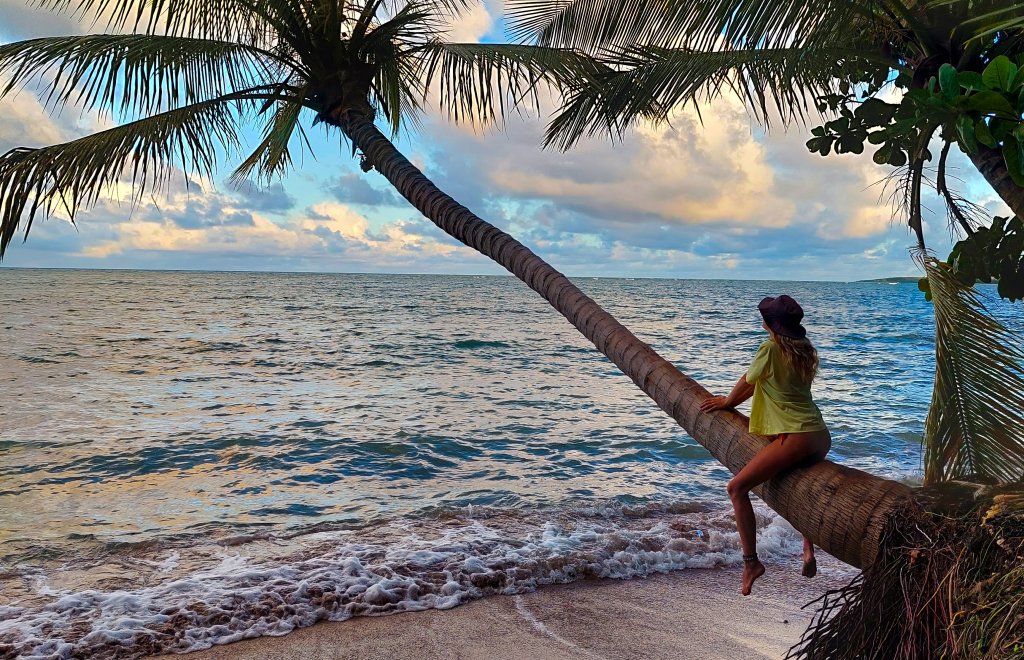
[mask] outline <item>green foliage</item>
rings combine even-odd
[[[959,281],[966,286],[971,286],[977,282],[988,283],[997,280],[999,295],[1011,301],[1024,300],[1024,222],[1018,217],[1011,218],[996,217],[991,227],[978,229],[972,234],[955,245],[947,260]]]
[[[1024,352],[1020,339],[991,316],[974,290],[964,285],[950,266],[926,255],[923,260],[935,312],[937,364],[932,402],[925,425],[925,484],[956,479],[985,482],[1012,483],[1024,480],[1024,425],[1019,422],[1024,406]]]
[[[858,99],[855,94],[822,98],[825,108],[837,114],[838,118],[811,129],[812,137],[807,143],[809,151],[826,156],[832,153],[862,153],[865,142],[878,147],[872,156],[875,163],[897,167],[909,166],[908,181],[920,187],[921,177],[914,179],[914,171],[934,158],[927,146],[936,130],[944,142],[954,143],[968,156],[977,155],[982,149],[997,150],[1013,183],[1024,188],[1024,70],[1005,55],[999,55],[987,63],[981,71],[959,70],[951,64],[943,63],[934,75],[920,86],[907,89],[899,103],[887,103],[874,96]],[[998,294],[1012,301],[1024,299],[1024,247],[1019,217],[1008,223],[1005,218],[996,218],[990,228],[975,228],[962,207],[964,203],[951,194],[945,180],[945,149],[939,163],[937,189],[945,198],[952,218],[961,224],[967,235],[954,249],[949,259],[963,283],[999,281]],[[912,79],[898,76],[894,81],[897,87],[912,85]],[[930,301],[932,295],[924,283],[922,289]],[[920,209],[920,196],[910,200]],[[920,210],[916,220],[920,229]]]
[[[929,161],[933,155],[922,146],[937,128],[945,139],[955,142],[968,156],[978,153],[979,145],[1001,150],[1009,174],[1018,185],[1024,186],[1024,132],[1020,119],[1024,114],[1024,74],[1006,55],[999,55],[981,71],[959,71],[951,64],[945,62],[923,87],[908,88],[898,104],[884,102],[875,96],[859,99],[855,94],[823,98],[823,108],[839,114],[839,118],[812,129],[812,138],[806,143],[809,151],[827,156],[834,144],[836,153],[862,153],[865,142],[879,146],[873,157],[876,163],[900,167],[914,160]],[[908,78],[896,78],[893,83],[898,87],[911,84]]]

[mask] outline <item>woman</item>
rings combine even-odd
[[[831,436],[812,397],[810,387],[818,368],[818,356],[802,325],[803,310],[793,298],[783,295],[776,298],[766,297],[758,306],[769,338],[762,343],[749,369],[738,381],[727,397],[713,396],[701,403],[701,410],[707,412],[734,407],[753,396],[748,432],[770,437],[773,441],[761,450],[726,486],[733,505],[743,553],[744,570],[741,593],[749,596],[753,583],[766,571],[756,554],[755,518],[749,496],[751,489],[791,467],[824,459],[831,446]],[[803,552],[803,576],[814,577],[816,569],[813,545],[805,537]]]

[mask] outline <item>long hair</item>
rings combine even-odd
[[[810,340],[806,338],[796,339],[773,333],[775,343],[792,366],[799,380],[803,383],[809,385],[813,380],[818,370],[819,360],[817,352]]]

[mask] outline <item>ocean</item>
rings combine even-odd
[[[729,474],[538,296],[511,277],[170,272],[1,269],[2,339],[0,362],[0,657],[129,657],[199,648],[262,634],[282,634],[318,620],[453,606],[489,594],[524,592],[543,584],[598,577],[638,577],[672,570],[737,564],[741,555],[724,488]],[[834,437],[831,459],[884,476],[914,482],[921,475],[921,435],[933,381],[933,322],[930,305],[913,284],[577,278],[580,287],[673,363],[714,392],[727,393],[764,338],[755,304],[765,295],[790,294],[802,303],[823,364],[813,391]],[[759,552],[770,561],[797,557],[801,538],[787,523],[759,505]],[[1024,312],[992,295],[989,305],[1001,320],[1024,334]]]

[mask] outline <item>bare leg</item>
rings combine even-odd
[[[814,547],[810,540],[804,537],[803,542],[803,553],[802,558],[803,560],[802,575],[809,578],[816,576],[816,559],[814,553]]]
[[[732,502],[743,554],[743,577],[741,591],[741,595],[749,595],[753,584],[765,571],[764,565],[756,558],[756,522],[749,496],[749,491],[733,491],[733,479],[727,488]]]
[[[744,572],[741,593],[749,596],[753,583],[766,571],[763,565],[756,557],[756,531],[754,514],[749,498],[749,491],[784,470],[813,456],[823,458],[831,444],[829,432],[824,431],[783,435],[762,449],[728,484],[727,490],[733,506],[744,557]]]

